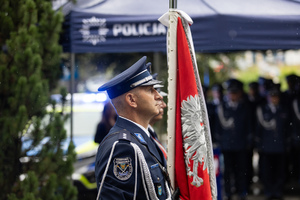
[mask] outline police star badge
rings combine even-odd
[[[132,163],[131,158],[127,157],[125,158],[115,158],[114,161],[114,167],[113,171],[116,178],[120,180],[125,181],[129,179],[131,177],[133,169],[132,168]]]

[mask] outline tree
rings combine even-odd
[[[198,68],[201,80],[202,81],[204,86],[210,86],[215,83],[222,83],[228,79],[228,78],[232,78],[232,73],[237,67],[236,59],[243,55],[239,52],[236,52],[232,53],[224,53],[202,54],[198,53],[197,58]],[[209,85],[206,85],[204,75],[208,75],[209,77]]]
[[[66,132],[62,126],[67,117],[55,111],[55,104],[52,102],[53,111],[47,114],[46,108],[49,103],[50,89],[54,88],[60,72],[59,65],[62,49],[58,43],[63,17],[61,13],[52,11],[51,2],[46,0],[28,0],[12,1],[0,0],[0,45],[2,49],[0,53],[0,175],[0,199],[75,199],[77,192],[71,181],[71,177],[75,158],[74,146],[71,142],[68,148],[65,152],[62,146],[66,139]],[[31,151],[35,152],[31,157],[27,157]]]

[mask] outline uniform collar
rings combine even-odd
[[[121,118],[131,122],[132,123],[133,123],[141,129],[146,133],[149,138],[150,136],[150,134],[148,130],[146,129],[141,125],[133,121],[121,116],[118,116]]]
[[[141,144],[146,145],[148,149],[154,156],[156,158],[165,166],[166,164],[166,162],[163,155],[160,153],[161,151],[158,147],[154,140],[151,136],[148,130],[147,130],[142,126],[141,125],[130,120],[124,117],[118,116],[118,118],[115,125],[127,130],[133,134],[138,139]],[[131,124],[133,125],[128,125]]]
[[[150,131],[154,132],[154,129],[149,123],[148,127],[148,131],[150,128]]]
[[[276,107],[274,104],[270,103],[268,105],[272,113],[276,113],[277,108]]]

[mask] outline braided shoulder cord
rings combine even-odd
[[[115,147],[118,142],[119,141],[115,141],[112,147],[112,149],[107,163],[106,168],[103,175],[101,183],[99,189],[98,194],[96,199],[98,200],[100,196],[101,190],[103,186],[105,178],[107,174],[108,169],[111,161],[112,157]]]
[[[292,102],[293,106],[293,110],[298,120],[300,120],[300,116],[299,109],[297,101],[297,99],[294,99],[293,104]]]
[[[224,117],[224,113],[222,105],[219,105],[217,108],[217,112],[219,120],[220,120],[221,124],[224,129],[229,129],[234,127],[234,119],[231,117],[227,119]]]
[[[276,120],[274,119],[269,120],[271,121],[265,121],[263,117],[263,115],[262,108],[260,107],[258,107],[256,111],[256,112],[258,119],[259,122],[265,129],[270,130],[275,130],[276,128]]]
[[[137,153],[140,164],[141,172],[144,177],[143,179],[145,179],[147,187],[146,188],[144,184],[144,188],[146,192],[148,187],[149,195],[151,200],[158,200],[152,180],[150,171],[149,170],[147,163],[143,154],[141,150],[136,144],[132,143],[131,144]],[[165,182],[166,188],[166,192],[167,190],[168,198],[165,200],[171,200],[171,196],[169,188],[167,184]]]

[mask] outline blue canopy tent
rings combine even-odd
[[[247,50],[290,49],[300,49],[300,1],[294,0],[252,0],[248,1],[230,0],[225,1],[221,0],[182,0],[177,3],[178,9],[185,11],[195,21],[191,28],[196,52],[217,52]],[[89,1],[78,1],[79,5],[69,5],[64,7],[65,16],[64,33],[61,39],[65,52],[81,53],[90,52],[102,52],[106,53],[123,52],[166,52],[166,39],[167,29],[156,20],[169,9],[169,1],[165,0],[153,0],[149,1],[139,0],[105,0],[99,1],[91,0]]]

